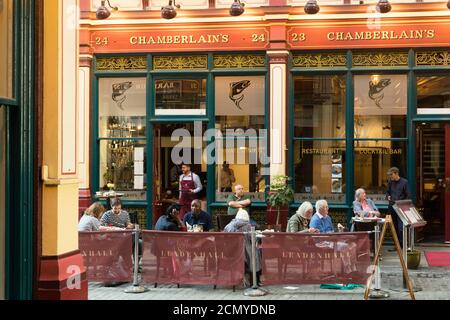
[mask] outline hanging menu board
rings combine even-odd
[[[422,226],[426,225],[426,222],[415,207],[411,200],[401,200],[394,203],[393,208],[402,221],[404,225],[415,227]]]

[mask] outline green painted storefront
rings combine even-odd
[[[415,132],[417,123],[421,122],[450,121],[450,115],[426,115],[417,113],[417,78],[437,75],[450,76],[448,64],[443,60],[421,63],[423,56],[440,56],[448,53],[445,49],[437,51],[420,48],[415,49],[316,51],[290,51],[288,81],[288,123],[287,128],[288,154],[287,173],[294,178],[293,182],[295,186],[295,143],[305,144],[325,141],[342,143],[345,156],[344,170],[345,189],[342,193],[343,200],[329,203],[335,221],[348,223],[352,215],[352,203],[354,199],[354,190],[361,186],[355,185],[355,146],[373,141],[401,146],[403,161],[401,174],[408,179],[414,200],[416,197],[416,145]],[[145,139],[147,146],[152,146],[154,142],[153,129],[156,125],[197,121],[205,122],[207,128],[215,128],[215,116],[214,86],[216,76],[241,76],[260,75],[266,78],[265,107],[265,129],[269,126],[268,105],[270,81],[268,77],[268,60],[263,52],[242,52],[224,53],[189,54],[119,55],[98,55],[94,58],[92,135],[93,139],[92,196],[99,190],[99,141],[103,139],[98,135],[99,79],[107,77],[119,77],[124,78],[145,77],[147,82],[146,93],[146,112],[147,130]],[[356,78],[374,74],[400,76],[406,93],[406,110],[404,118],[404,126],[401,136],[357,138],[354,131],[355,107],[354,102],[355,96],[354,85]],[[345,132],[339,137],[303,137],[295,134],[296,98],[294,93],[295,79],[305,77],[325,77],[338,76],[345,81],[345,103],[343,110],[345,121]],[[194,79],[199,77],[207,80],[206,98],[206,114],[199,116],[155,115],[155,81],[162,79]],[[125,207],[138,211],[145,216],[146,226],[150,229],[153,212],[153,174],[154,158],[152,148],[147,147],[146,154],[147,161],[146,166],[148,174],[146,179],[147,189],[145,201],[124,201]],[[208,165],[206,179],[215,183],[208,183],[206,201],[209,210],[213,212],[223,212],[227,209],[225,202],[215,200],[216,170],[215,165]],[[162,71],[152,64],[160,56],[172,62],[181,57],[188,60],[193,57],[204,57],[205,64],[198,68],[171,65]],[[218,68],[215,64],[215,56],[226,54],[230,60],[239,61],[263,55],[265,60],[264,64],[256,67],[249,65],[230,65]],[[138,56],[142,63],[139,71],[123,68],[98,68],[98,60],[104,67],[105,61],[117,59],[136,59]],[[267,203],[263,201],[253,203],[257,221],[263,222]],[[291,213],[296,210],[301,202],[296,200],[291,206]],[[381,202],[378,207],[382,210],[387,209],[387,204]],[[377,178],[384,181],[384,177]]]

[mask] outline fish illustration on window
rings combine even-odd
[[[113,91],[112,96],[112,100],[116,102],[118,107],[122,110],[124,110],[122,106],[127,97],[125,94],[127,90],[128,90],[133,86],[132,82],[124,82],[120,83],[117,83],[112,85],[112,89]]]
[[[243,93],[251,84],[251,81],[247,80],[242,80],[242,81],[230,83],[230,87],[229,96],[230,98],[239,109],[242,110],[240,104],[243,100],[245,97]]]
[[[369,84],[369,92],[368,94],[370,99],[374,101],[377,106],[381,109],[383,108],[380,104],[384,97],[384,93],[382,91],[391,84],[391,79],[381,79],[377,81],[370,81]]]

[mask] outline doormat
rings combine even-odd
[[[437,267],[440,266],[450,266],[450,252],[425,252],[425,256],[427,260],[429,266]]]

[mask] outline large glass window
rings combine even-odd
[[[379,204],[387,204],[385,197],[387,186],[387,172],[390,167],[398,167],[403,175],[406,173],[406,125],[407,103],[407,76],[398,74],[374,74],[370,75],[354,75],[355,96],[354,113],[354,182],[355,188],[364,188],[369,197]]]
[[[450,113],[450,76],[441,75],[434,75],[432,76],[425,76],[417,77],[417,106],[419,114],[424,113],[442,113],[444,108],[448,110],[446,113]],[[432,109],[430,110],[423,110],[425,109]]]
[[[387,189],[387,172],[390,167],[398,167],[402,176],[406,175],[406,141],[378,140],[367,140],[365,141],[355,141],[354,148],[354,174],[355,188],[364,188],[368,196],[377,203],[384,204],[388,203],[385,198],[385,194]]]
[[[160,80],[155,80],[155,115],[206,115],[206,79],[164,79]]]
[[[100,143],[100,186],[102,190],[113,190],[124,193],[123,198],[129,200],[146,200],[146,159],[146,145],[144,140],[102,140]]]
[[[1,0],[0,3],[0,98],[7,98],[11,99],[14,98],[13,87],[13,0]]]
[[[406,138],[407,91],[407,75],[402,75],[382,74],[380,75],[358,75],[354,76],[355,103],[354,116],[354,135],[355,139],[385,138]]]
[[[99,137],[104,138],[145,138],[146,134],[146,78],[103,78],[99,80]]]
[[[294,146],[295,185],[295,201],[301,202],[306,201],[315,201],[321,199],[325,199],[332,203],[341,203],[345,202],[345,189],[346,185],[345,174],[346,165],[345,148],[345,141],[337,140],[336,141],[322,140],[310,141],[312,140],[296,140]]]
[[[264,201],[265,181],[265,165],[267,165],[266,148],[265,115],[265,97],[266,93],[264,76],[229,76],[215,78],[216,150],[216,201],[224,201],[233,191],[235,185],[242,185],[246,193],[250,194],[255,201]]]
[[[99,137],[100,141],[99,154],[100,163],[99,174],[99,187],[101,191],[113,190],[119,193],[124,193],[123,199],[130,200],[146,200],[146,118],[146,78],[128,77],[130,78],[99,78]]]
[[[294,78],[295,106],[294,114],[295,118],[295,136],[305,138],[345,138],[345,108],[346,104],[345,95],[345,77],[341,76],[327,76],[302,76]]]
[[[345,121],[346,95],[346,82],[344,76],[334,75],[310,75],[306,76],[295,76],[294,81],[294,118],[294,179],[295,201],[299,202],[325,199],[331,203],[345,203],[345,165],[346,161],[345,146],[346,125]]]

